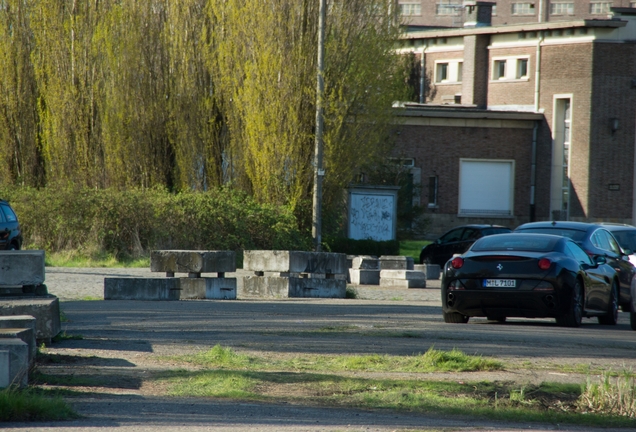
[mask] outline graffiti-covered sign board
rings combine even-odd
[[[397,223],[397,204],[399,187],[375,186],[359,186],[348,189],[348,237],[352,239],[369,239],[381,241],[396,239]]]

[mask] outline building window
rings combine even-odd
[[[636,8],[636,2],[632,1],[634,2],[630,2],[630,7],[632,8]]]
[[[428,207],[433,208],[437,207],[438,199],[438,176],[430,176],[428,186]]]
[[[436,6],[436,15],[451,16],[458,16],[462,7],[462,4],[443,3],[437,3]]]
[[[495,58],[493,62],[492,75],[492,80],[499,81],[506,80],[510,81],[519,80],[528,80],[529,61],[529,57],[523,57],[521,58]]]
[[[533,3],[513,3],[512,5],[512,9],[511,11],[512,15],[534,15],[535,11],[535,7]]]
[[[553,15],[574,15],[574,3],[551,3],[550,6],[550,14]]]
[[[506,78],[506,65],[507,61],[505,60],[496,60],[494,64],[494,77],[493,77],[495,80],[504,79]]]
[[[460,159],[459,216],[509,216],[513,215],[514,177],[514,160],[490,160]]]
[[[463,62],[456,60],[445,60],[436,62],[435,71],[435,83],[460,83],[462,80],[462,68]]]
[[[551,176],[551,215],[554,220],[569,220],[570,195],[571,185],[570,176],[571,123],[572,118],[571,109],[571,100],[568,96],[563,98],[555,98],[554,103],[554,120],[552,165],[554,170]]]
[[[417,15],[417,16],[421,15],[421,3],[403,3],[399,4],[399,11],[400,15],[405,16],[412,16]]]
[[[612,6],[612,2],[593,2],[591,3],[590,4],[590,13],[593,14],[608,14],[610,13],[610,9]]]
[[[516,79],[518,79],[527,78],[528,66],[528,59],[517,59],[517,66]]]

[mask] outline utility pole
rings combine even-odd
[[[316,117],[315,134],[314,177],[313,194],[312,236],[316,253],[321,251],[321,233],[322,227],[321,216],[322,194],[322,182],[324,174],[324,169],[322,168],[323,156],[323,111],[324,89],[324,53],[325,31],[326,5],[326,0],[320,0],[319,15],[318,44],[317,73]]]

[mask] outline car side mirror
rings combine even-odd
[[[595,265],[598,266],[602,265],[607,263],[607,260],[605,256],[601,255],[595,255],[593,259]]]
[[[436,239],[434,242],[434,244],[439,245],[437,244],[441,244],[441,240],[440,239]]]

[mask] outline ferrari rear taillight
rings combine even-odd
[[[465,289],[461,282],[458,280],[454,280],[449,283],[448,288],[449,291],[459,290],[463,290]]]
[[[551,264],[551,263],[550,259],[546,258],[543,258],[538,261],[538,265],[541,270],[547,270],[550,268]]]
[[[455,257],[451,262],[451,266],[455,269],[459,269],[463,266],[464,262],[463,258],[459,257]]]

